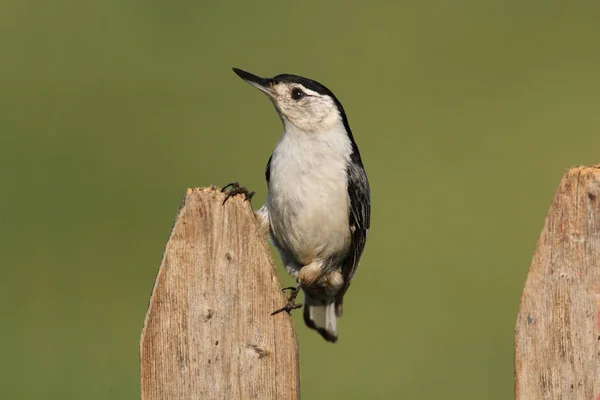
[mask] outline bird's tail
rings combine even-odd
[[[308,294],[305,293],[304,316],[305,325],[319,332],[324,339],[330,342],[334,343],[338,340],[336,318],[336,305],[333,299],[327,302],[320,300],[311,298]]]

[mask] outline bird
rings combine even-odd
[[[287,271],[296,280],[297,286],[283,289],[290,290],[287,304],[272,315],[302,307],[294,301],[300,290],[304,293],[304,322],[310,328],[315,330],[328,342],[334,343],[338,341],[337,320],[343,313],[343,299],[357,270],[365,246],[370,224],[370,186],[360,153],[351,131],[347,116],[341,103],[328,88],[316,81],[296,75],[282,74],[269,78],[263,78],[237,68],[232,69],[239,77],[265,94],[272,101],[285,129],[267,163],[265,174],[268,190],[265,204],[255,213],[261,225],[278,252]]]

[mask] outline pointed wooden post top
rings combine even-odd
[[[292,320],[285,312],[271,317],[271,312],[285,303],[282,287],[264,237],[259,228],[250,204],[240,195],[231,198],[223,205],[225,195],[215,187],[187,190],[171,232],[155,282],[140,342],[141,390],[143,400],[212,399],[300,399],[298,344]]]
[[[515,398],[519,400],[554,399],[597,399],[600,394],[600,320],[598,315],[600,303],[600,164],[573,168],[565,173],[552,202],[530,267],[521,301],[515,332]]]

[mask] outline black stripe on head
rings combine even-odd
[[[326,87],[318,82],[314,81],[310,79],[295,75],[287,74],[281,74],[272,78],[272,81],[276,83],[297,83],[302,85],[308,89],[312,90],[320,94],[324,95],[328,95],[333,98],[336,98],[331,91]]]
[[[331,97],[337,106],[343,121],[344,126],[351,142],[353,151],[351,157],[353,161],[361,166],[363,165],[358,148],[353,137],[345,111],[341,103],[333,93],[333,92],[319,82],[299,76],[290,74],[281,74],[272,78],[273,83],[296,83],[300,84],[306,88],[323,95]]]

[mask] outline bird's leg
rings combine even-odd
[[[221,192],[225,192],[229,188],[231,187],[231,190],[228,191],[225,199],[222,204],[224,204],[229,198],[238,194],[245,194],[245,200],[250,201],[254,195],[256,191],[249,192],[244,186],[240,186],[238,182],[234,182],[226,185],[222,188]]]
[[[304,305],[301,303],[296,303],[295,300],[301,288],[301,284],[299,283],[294,287],[287,287],[282,289],[282,292],[289,290],[290,292],[287,299],[288,303],[283,307],[271,313],[271,315],[275,315],[281,312],[285,311],[291,314],[291,311],[300,308]]]

